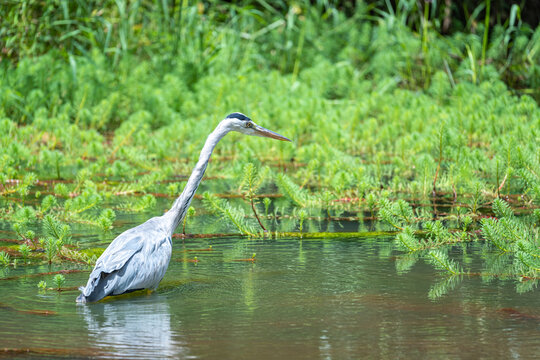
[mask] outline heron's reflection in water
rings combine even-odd
[[[166,297],[155,294],[151,296],[118,300],[105,303],[97,303],[78,306],[78,313],[82,315],[87,324],[89,337],[105,358],[179,358],[188,357],[187,350],[182,344],[181,335],[171,329],[171,316],[169,306]]]

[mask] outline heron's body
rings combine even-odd
[[[165,274],[172,252],[172,235],[167,228],[162,227],[163,222],[160,217],[155,217],[138,226],[124,232],[114,239],[97,261],[95,267],[90,276],[86,287],[81,289],[81,294],[78,298],[78,302],[94,302],[110,295],[118,295],[140,289],[155,289]]]
[[[286,138],[254,124],[248,117],[239,113],[233,113],[223,120],[209,136],[201,152],[200,158],[183,191],[170,210],[162,216],[152,218],[142,224],[128,230],[124,232],[114,239],[97,261],[86,286],[80,288],[81,293],[76,302],[91,302],[98,301],[107,296],[117,295],[141,289],[155,289],[165,275],[170,259],[172,251],[172,234],[185,215],[193,197],[202,179],[213,150],[217,143],[230,131],[236,131],[251,135],[270,137],[281,140],[290,141]]]

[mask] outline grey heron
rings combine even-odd
[[[178,224],[182,222],[194,195],[203,177],[211,155],[217,143],[229,132],[235,131],[248,135],[266,137],[284,141],[292,141],[288,138],[255,124],[250,118],[241,113],[236,112],[229,115],[219,123],[215,130],[209,135],[204,145],[197,163],[183,191],[168,211],[162,216],[154,217],[141,224],[122,233],[114,239],[98,259],[85,287],[80,287],[81,294],[77,297],[76,301],[81,303],[98,301],[107,296],[118,295],[142,289],[155,290],[164,276],[170,260],[172,249],[172,235]]]

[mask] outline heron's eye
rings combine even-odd
[[[247,127],[245,128],[251,128],[252,126],[253,125],[249,122],[247,122],[245,126]]]

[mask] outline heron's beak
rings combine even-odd
[[[287,141],[291,142],[291,140],[277,133],[267,129],[258,125],[254,124],[253,128],[255,131],[255,135],[263,137],[267,137],[283,141]]]

